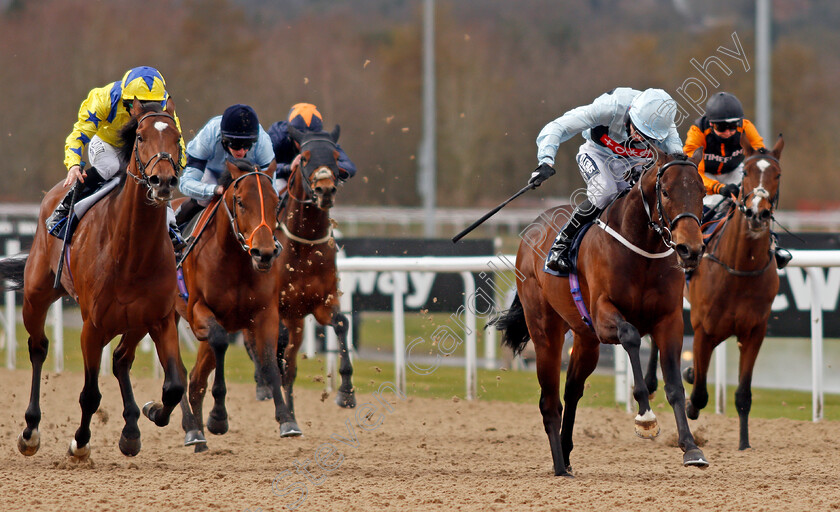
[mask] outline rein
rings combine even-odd
[[[638,183],[643,206],[648,218],[648,227],[658,234],[668,249],[658,253],[652,253],[644,250],[632,244],[619,233],[604,222],[599,219],[594,223],[623,245],[637,254],[650,259],[658,259],[670,256],[674,251],[675,244],[671,238],[671,232],[678,221],[683,218],[692,218],[700,225],[700,219],[691,212],[682,212],[673,219],[669,219],[662,207],[661,184],[661,177],[668,168],[675,165],[690,165],[697,168],[692,160],[673,160],[658,168],[655,185],[657,198],[656,207],[658,221],[654,221],[642,187],[641,179]]]
[[[144,164],[140,159],[138,154],[139,144],[139,137],[135,136],[135,140],[133,152],[135,163],[140,175],[139,177],[126,168],[126,172],[134,179],[136,183],[149,187],[149,177],[146,171],[147,168],[151,169],[162,160],[169,162],[176,171],[176,177],[180,169],[180,165],[175,163],[175,161],[168,152],[159,152],[154,155]],[[138,130],[140,125],[146,118],[163,116],[175,122],[173,117],[169,114],[165,112],[153,112],[143,115],[137,122]],[[180,143],[178,159],[180,162]]]

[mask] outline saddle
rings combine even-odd
[[[67,238],[68,245],[80,220],[89,209],[116,188],[119,184],[120,180],[120,176],[116,176],[104,182],[92,194],[82,199],[75,203],[72,213],[66,218],[60,221],[50,232],[51,235],[63,240],[68,228],[70,231]]]

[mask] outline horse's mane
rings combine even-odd
[[[235,165],[241,172],[246,173],[252,172],[256,169],[253,163],[245,159],[228,158],[228,161]],[[228,170],[225,170],[219,178],[218,183],[226,189],[229,185],[233,183],[234,179]]]

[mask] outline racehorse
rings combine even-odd
[[[279,325],[278,305],[280,284],[276,259],[281,246],[274,236],[279,200],[269,176],[245,160],[227,161],[227,170],[219,180],[226,192],[209,207],[196,230],[202,229],[183,259],[183,273],[189,299],[180,298],[176,301],[178,313],[187,320],[200,343],[195,365],[190,374],[189,393],[181,401],[186,446],[195,445],[196,453],[207,449],[203,429],[202,405],[210,371],[216,369],[212,392],[215,402],[207,422],[207,429],[214,434],[224,434],[228,429],[228,418],[225,403],[224,359],[228,344],[228,332],[243,330],[250,343],[256,346],[260,371],[275,391],[275,417],[282,425],[292,419],[279,391],[281,384],[276,356]]]
[[[666,155],[657,151],[655,158],[628,192],[614,201],[592,228],[583,235],[577,258],[578,298],[570,290],[570,279],[555,277],[543,271],[545,257],[560,226],[568,215],[568,208],[558,207],[547,211],[526,229],[517,254],[517,294],[511,308],[494,320],[497,329],[504,331],[503,341],[515,350],[521,350],[529,338],[533,339],[536,352],[537,375],[541,390],[539,405],[550,446],[555,476],[571,476],[570,453],[573,447],[572,436],[577,405],[583,393],[585,380],[595,369],[599,355],[599,343],[621,344],[630,356],[635,382],[633,394],[639,406],[635,430],[640,437],[652,438],[659,434],[659,426],[650,406],[641,368],[639,352],[641,334],[650,333],[663,354],[662,363],[668,401],[674,409],[684,466],[702,466],[709,465],[690,432],[685,411],[685,397],[679,371],[683,329],[682,310],[683,271],[697,267],[704,249],[699,220],[704,192],[696,161],[681,155]],[[565,413],[558,393],[564,335],[570,328],[574,331],[574,339],[565,386]],[[577,309],[576,300],[580,300],[586,309]]]
[[[711,356],[715,347],[732,335],[737,337],[740,354],[739,383],[734,396],[740,424],[739,450],[749,449],[748,417],[751,407],[751,380],[756,359],[765,335],[772,304],[778,292],[779,280],[771,241],[770,225],[779,197],[781,170],[779,160],[785,143],[780,135],[771,152],[764,149],[755,150],[742,136],[744,155],[743,178],[738,200],[732,205],[725,219],[708,242],[709,250],[689,281],[688,296],[691,307],[690,317],[694,333],[693,365],[684,372],[685,380],[694,386],[686,407],[688,418],[698,419],[700,410],[708,404],[707,375]],[[651,391],[656,388],[655,372],[649,369],[647,379]],[[657,357],[654,350],[650,358]]]
[[[24,292],[23,321],[29,336],[28,344],[32,369],[31,397],[25,414],[26,427],[18,438],[18,449],[25,455],[34,455],[40,447],[40,386],[42,366],[46,357],[49,343],[44,331],[45,319],[49,306],[61,297],[69,294],[79,303],[83,324],[81,335],[85,382],[80,398],[82,419],[69,448],[69,455],[80,461],[90,457],[90,422],[101,401],[98,379],[102,349],[117,335],[123,335],[113,355],[113,372],[119,382],[123,401],[125,423],[118,446],[126,456],[136,455],[142,446],[137,421],[141,412],[134,400],[129,374],[137,344],[148,332],[154,341],[165,375],[162,392],[162,403],[148,403],[143,412],[159,426],[167,425],[172,411],[183,395],[185,378],[176,328],[173,290],[176,284],[175,255],[167,233],[166,204],[171,198],[178,182],[181,135],[173,118],[174,106],[170,100],[164,112],[159,106],[144,107],[139,101],[134,101],[130,120],[120,131],[121,141],[120,156],[126,167],[119,190],[111,193],[96,204],[82,217],[73,235],[59,289],[53,289],[63,241],[48,234],[44,223],[66,191],[60,183],[54,186],[42,201],[33,245],[27,259],[4,262],[0,274],[22,286]]]
[[[301,161],[289,178],[287,195],[278,217],[278,227],[275,233],[284,248],[278,259],[281,287],[279,303],[281,318],[288,332],[288,339],[280,342],[277,356],[281,365],[285,364],[283,383],[287,404],[294,419],[293,386],[297,371],[296,357],[302,343],[304,318],[311,313],[321,325],[331,325],[339,340],[340,362],[339,373],[342,381],[337,393],[336,402],[341,407],[355,408],[355,395],[352,383],[352,366],[347,342],[348,320],[339,310],[339,297],[336,264],[336,248],[329,211],[333,205],[339,182],[338,153],[336,146],[341,130],[337,125],[332,132],[301,132],[290,126],[290,135],[300,147]],[[294,421],[284,430],[281,425],[281,436],[301,435],[301,430]]]

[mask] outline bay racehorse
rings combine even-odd
[[[690,316],[694,334],[693,365],[684,372],[685,380],[694,386],[686,408],[688,417],[695,420],[708,402],[707,377],[711,356],[715,347],[732,335],[737,336],[740,359],[735,403],[740,423],[739,450],[749,449],[748,418],[752,403],[751,384],[754,365],[765,335],[772,304],[778,292],[779,282],[770,229],[774,211],[778,204],[781,174],[780,159],[784,143],[781,135],[770,152],[764,148],[756,150],[742,137],[744,164],[743,177],[738,198],[708,242],[709,250],[689,281],[688,296],[691,307]],[[650,388],[655,389],[655,373],[649,369],[647,379]]]
[[[533,340],[536,352],[537,375],[541,390],[539,405],[552,454],[555,475],[571,476],[570,453],[573,447],[572,437],[577,405],[583,394],[585,380],[595,369],[599,356],[599,343],[621,344],[630,357],[634,378],[633,395],[639,406],[635,430],[640,437],[652,438],[659,434],[659,426],[650,406],[641,368],[639,352],[641,335],[649,333],[663,354],[662,365],[668,400],[674,410],[684,465],[701,466],[709,465],[690,432],[685,411],[685,395],[679,372],[683,330],[682,293],[685,269],[693,269],[699,262],[704,249],[699,223],[704,191],[695,162],[682,155],[669,156],[658,152],[629,192],[614,201],[582,238],[577,259],[579,297],[586,309],[579,311],[568,280],[543,272],[545,258],[557,231],[568,215],[568,208],[557,207],[546,212],[526,229],[517,256],[517,294],[511,308],[494,321],[497,329],[504,331],[504,342],[516,350],[523,348],[529,338]],[[565,385],[565,412],[559,396],[561,360],[565,334],[570,328],[575,335]]]
[[[54,186],[42,201],[34,241],[23,270],[23,322],[29,334],[28,344],[32,370],[31,397],[25,415],[26,427],[18,438],[18,448],[25,455],[34,455],[40,446],[40,373],[49,348],[44,326],[49,305],[68,293],[79,303],[83,324],[81,335],[85,382],[79,399],[82,411],[81,423],[70,445],[69,455],[78,460],[88,459],[90,452],[90,422],[100,403],[98,379],[102,350],[116,335],[123,335],[113,354],[113,371],[119,382],[123,400],[125,425],[118,446],[125,455],[136,456],[141,446],[137,421],[141,412],[134,399],[129,374],[137,345],[147,333],[151,335],[165,373],[161,403],[149,403],[143,410],[159,426],[167,425],[172,411],[183,395],[185,377],[176,328],[173,290],[176,284],[175,255],[167,233],[166,205],[172,196],[178,181],[181,135],[173,118],[174,106],[170,100],[164,112],[159,106],[147,107],[135,100],[130,120],[121,130],[120,156],[126,167],[120,187],[95,204],[81,219],[73,235],[58,290],[53,286],[63,241],[47,233],[44,223],[66,191],[61,184]],[[13,273],[8,260],[0,272],[6,279]]]
[[[286,402],[294,419],[293,386],[297,371],[296,356],[302,344],[304,318],[311,313],[320,324],[332,326],[339,342],[341,384],[337,392],[336,403],[343,407],[355,407],[355,395],[352,383],[352,367],[347,339],[348,319],[339,310],[339,296],[336,263],[337,248],[332,233],[332,221],[329,216],[340,183],[337,162],[339,155],[336,146],[340,132],[339,125],[331,132],[301,132],[290,126],[290,135],[300,147],[301,163],[293,171],[288,182],[288,190],[279,214],[276,235],[285,248],[278,258],[280,286],[280,316],[288,334],[282,333],[277,357],[285,367],[283,378]],[[302,432],[294,420],[285,430],[281,427],[281,436],[299,436]]]
[[[275,417],[282,425],[292,419],[280,393],[281,382],[276,358],[279,323],[278,305],[280,284],[276,259],[282,248],[274,236],[279,201],[270,177],[245,159],[226,162],[227,169],[218,182],[226,189],[222,196],[208,206],[195,229],[197,235],[184,257],[182,266],[188,298],[179,297],[176,302],[178,313],[187,320],[200,343],[195,365],[191,372],[188,395],[181,402],[186,446],[195,445],[196,453],[207,449],[204,435],[202,406],[210,372],[215,369],[212,393],[215,401],[207,422],[207,429],[214,434],[225,434],[228,429],[228,417],[225,405],[224,359],[228,344],[228,333],[243,330],[246,338],[256,349],[259,369],[276,393],[275,398]]]

